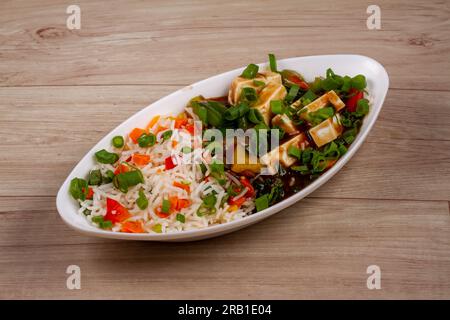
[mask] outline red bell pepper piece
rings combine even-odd
[[[165,169],[168,170],[172,169],[177,166],[176,165],[176,164],[171,156],[165,159]]]
[[[127,209],[118,202],[116,200],[109,198],[107,198],[106,203],[106,210],[107,212],[105,216],[104,215],[104,220],[108,220],[114,223],[119,222],[121,222],[131,217]]]
[[[246,194],[245,193],[245,197],[253,197],[255,195],[255,191],[253,187],[246,177],[245,176],[241,176],[240,180],[243,186],[247,188],[248,190]]]
[[[236,197],[230,197],[228,201],[229,204],[232,205],[237,205],[235,206],[239,207],[246,201],[246,197],[244,196],[240,197],[242,198],[236,199],[234,198]]]
[[[349,92],[350,96],[347,100],[346,103],[347,108],[349,112],[355,112],[356,110],[358,101],[364,98],[364,92],[362,91],[360,91],[354,88],[351,88]]]

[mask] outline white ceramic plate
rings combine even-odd
[[[336,74],[348,75],[353,76],[359,74],[365,75],[368,83],[367,89],[371,95],[372,101],[370,112],[365,119],[360,132],[346,154],[329,170],[311,184],[296,194],[275,205],[245,218],[224,224],[211,226],[203,229],[164,234],[138,234],[114,232],[102,230],[90,225],[85,218],[77,213],[78,203],[69,196],[69,183],[75,177],[85,177],[94,163],[94,153],[100,149],[109,147],[112,137],[119,135],[125,135],[134,127],[145,127],[151,117],[158,114],[170,114],[175,115],[181,112],[192,97],[199,95],[210,97],[226,95],[231,81],[242,72],[243,68],[217,75],[179,90],[157,101],[135,114],[109,133],[86,154],[69,175],[59,190],[56,201],[58,211],[63,220],[72,228],[87,235],[119,239],[162,241],[188,241],[214,237],[235,231],[260,221],[295,203],[315,190],[327,181],[345,165],[355,153],[364,141],[375,122],[382,107],[389,85],[389,79],[386,71],[380,63],[368,57],[357,55],[324,55],[322,56],[315,56],[291,58],[278,61],[278,69],[292,69],[298,71],[309,81],[320,75],[324,76],[327,68],[332,68]],[[259,66],[263,68],[267,67],[266,63]]]

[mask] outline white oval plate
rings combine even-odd
[[[368,57],[357,55],[323,55],[321,56],[314,56],[291,58],[278,61],[278,69],[292,69],[298,71],[308,80],[312,80],[317,76],[324,76],[327,68],[332,68],[336,74],[353,76],[359,74],[365,75],[368,85],[368,90],[372,99],[371,109],[365,120],[357,137],[350,147],[347,153],[329,170],[308,186],[289,198],[260,212],[251,215],[242,219],[197,230],[163,234],[138,234],[114,232],[102,230],[90,225],[84,217],[78,214],[78,203],[71,198],[68,191],[70,182],[74,177],[85,177],[94,163],[94,153],[100,149],[109,147],[112,137],[119,135],[125,135],[134,127],[145,127],[151,117],[158,114],[166,115],[175,115],[181,112],[192,97],[199,95],[214,97],[226,95],[231,81],[242,72],[243,68],[220,74],[181,89],[155,102],[132,116],[109,133],[86,154],[69,175],[62,185],[58,193],[56,201],[58,211],[63,220],[71,227],[80,232],[88,235],[109,238],[135,240],[168,241],[187,241],[198,240],[222,235],[248,226],[264,219],[295,203],[317,189],[339,171],[352,157],[364,141],[375,122],[382,107],[389,85],[389,79],[386,71],[380,63]],[[267,63],[258,65],[263,68],[267,68]]]

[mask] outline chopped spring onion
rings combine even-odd
[[[85,200],[88,193],[88,184],[86,180],[79,178],[76,178],[72,179],[70,184],[69,191],[72,196],[74,199],[83,201]]]
[[[181,150],[182,153],[187,154],[192,152],[194,150],[190,147],[185,146],[185,148],[184,146]]]
[[[107,220],[105,221],[103,216],[95,216],[91,218],[92,222],[93,222],[98,224],[100,228],[104,229],[108,229],[112,227],[113,225],[113,223],[109,220]]]
[[[100,185],[102,182],[102,175],[100,169],[96,169],[98,170],[91,170],[89,173],[89,179],[88,184],[91,185]]]
[[[241,99],[242,101],[251,102],[249,103],[257,101],[258,97],[258,96],[255,89],[251,87],[244,87],[241,92]]]
[[[255,203],[256,209],[258,212],[263,210],[269,207],[269,203],[268,194],[265,194],[255,199]]]
[[[156,224],[152,227],[152,231],[156,233],[162,233],[162,225],[160,224]]]
[[[288,149],[288,155],[296,158],[299,159],[301,158],[301,149],[295,146],[290,146]]]
[[[140,147],[150,147],[154,145],[156,141],[156,137],[154,134],[150,133],[149,134],[143,133],[137,140]]]
[[[267,56],[269,56],[269,62],[270,68],[272,72],[278,72],[277,69],[277,64],[276,59],[274,54],[271,53]]]
[[[171,136],[172,136],[173,132],[172,130],[169,130],[165,131],[162,135],[163,142],[164,141],[168,140]]]
[[[241,77],[243,77],[247,79],[253,79],[257,75],[259,68],[257,65],[253,64],[249,64],[244,70],[242,74],[241,73]]]
[[[182,214],[177,214],[176,217],[176,221],[178,221],[182,223],[185,223],[185,216]]]
[[[282,114],[284,112],[284,108],[283,103],[281,100],[272,100],[270,103],[270,105],[272,113],[277,114]]]
[[[206,107],[200,103],[199,103],[195,101],[191,102],[191,103],[193,110],[193,111],[199,118],[202,122],[204,124],[208,124],[208,113]]]
[[[119,158],[119,155],[112,153],[109,152],[104,149],[103,149],[96,152],[95,155],[97,162],[105,164],[112,164],[116,162]]]
[[[121,136],[116,136],[114,137],[113,137],[112,141],[112,145],[116,148],[122,148],[124,145],[124,138]]]
[[[139,170],[132,170],[134,171],[123,172],[118,174],[114,176],[113,181],[114,186],[118,189],[124,193],[128,192],[128,188],[132,186],[134,186],[140,183],[144,183],[144,179],[141,171]]]
[[[285,99],[287,103],[291,103],[295,98],[297,95],[299,90],[299,86],[297,85],[292,85]]]
[[[169,212],[171,208],[171,202],[169,200],[165,199],[163,199],[162,203],[161,212],[166,213],[166,214],[169,213]]]
[[[260,123],[264,121],[264,119],[260,112],[256,109],[255,108],[251,108],[248,113],[247,116],[248,120],[253,123],[256,124]]]
[[[253,80],[253,84],[256,86],[260,87],[265,85],[265,82],[257,80]]]
[[[227,120],[232,121],[244,116],[250,109],[247,103],[243,102],[242,102],[237,105],[229,108],[227,110],[224,114],[224,118]]]
[[[309,166],[303,165],[299,166],[292,166],[291,168],[292,170],[300,172],[302,174],[306,174],[310,173],[310,171],[308,167]]]
[[[148,206],[148,200],[144,193],[144,192],[142,189],[139,191],[139,195],[137,199],[136,198],[136,203],[138,207],[142,210],[146,209]]]

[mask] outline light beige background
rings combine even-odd
[[[444,1],[205,1],[76,1],[81,7],[82,30],[70,31],[65,27],[67,1],[3,1],[0,8],[0,298],[131,298],[178,299],[244,298],[450,298],[450,42],[449,1]],[[391,88],[379,119],[363,147],[338,175],[310,197],[260,224],[224,237],[195,243],[166,244],[110,241],[82,236],[67,228],[58,216],[55,207],[55,194],[70,170],[102,136],[136,111],[171,92],[201,79],[254,62],[264,61],[268,52],[275,52],[278,58],[320,54],[353,53],[371,56],[385,65],[390,75]],[[366,7],[377,3],[382,9],[382,30],[373,31],[366,29]],[[82,290],[66,290],[66,267],[71,264],[80,265],[82,274]],[[382,272],[382,290],[366,289],[366,267],[373,264],[380,265]]]

